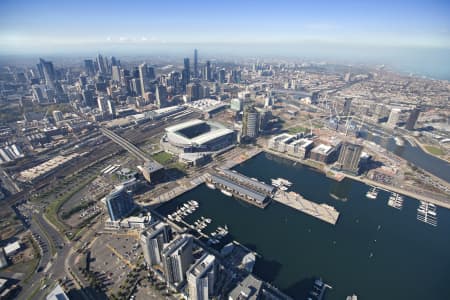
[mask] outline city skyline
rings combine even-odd
[[[450,22],[448,16],[450,5],[445,1],[398,1],[394,4],[387,1],[369,2],[347,1],[336,3],[329,1],[314,3],[291,1],[283,1],[275,3],[229,1],[225,4],[202,1],[187,3],[180,1],[148,3],[144,1],[133,1],[125,6],[116,1],[91,3],[84,0],[73,3],[59,3],[52,0],[35,2],[25,0],[21,1],[3,1],[0,5],[0,43],[4,53],[24,52],[77,51],[93,48],[133,46],[142,47],[160,45],[185,45],[198,44],[202,45],[295,44],[325,44],[351,47],[372,46],[384,47],[443,48],[450,49]]]

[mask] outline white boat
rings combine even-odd
[[[190,205],[186,203],[184,203],[183,206],[187,209],[191,208],[190,207]]]
[[[178,222],[181,222],[182,220],[180,216],[178,216],[174,219]]]
[[[399,137],[395,137],[394,139],[397,146],[404,146],[405,142],[405,140],[403,138]]]
[[[242,261],[242,265],[245,270],[250,273],[253,271],[253,267],[254,267],[256,260],[256,256],[253,254],[255,253],[250,252],[243,257]]]
[[[232,195],[233,194],[225,190],[221,189],[221,192],[225,195],[231,197]]]
[[[366,197],[370,199],[376,199],[378,195],[378,191],[376,187],[374,187],[366,193]]]
[[[174,219],[172,215],[170,213],[168,216],[169,220],[173,221]]]
[[[212,183],[208,183],[207,181],[206,186],[211,189],[216,189],[216,188]]]
[[[212,220],[210,218],[206,218],[205,221],[207,224],[211,223]]]

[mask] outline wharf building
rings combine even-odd
[[[170,241],[171,237],[171,227],[167,224],[163,222],[159,222],[151,229],[147,231],[143,231],[140,236],[141,247],[142,247],[144,258],[147,265],[150,266],[158,265],[162,263],[162,259],[161,255],[163,248],[164,244],[166,244]]]
[[[219,170],[218,174],[211,174],[207,179],[207,181],[220,189],[225,195],[232,195],[249,203],[261,208],[265,208],[269,204],[275,190],[276,189],[272,186],[247,177],[239,173],[227,170]]]
[[[270,139],[268,143],[268,147],[273,150],[278,152],[285,153],[294,157],[302,159],[306,159],[309,155],[310,152],[314,145],[313,141],[305,138],[301,138],[297,135],[285,134],[281,134]]]
[[[120,185],[113,190],[110,194],[105,197],[105,202],[109,216],[111,221],[117,221],[120,219],[125,217],[131,213],[135,206],[134,205],[133,198],[130,192],[129,193],[124,185]]]
[[[193,237],[190,235],[182,235],[168,244],[165,244],[163,249],[161,253],[161,257],[163,264],[165,277],[167,283],[172,285],[179,286],[186,281],[186,273],[188,269],[193,262]]]
[[[187,277],[189,297],[190,300],[205,300],[212,299],[214,295],[215,282],[217,277],[218,265],[215,256],[210,254],[204,254],[201,258],[196,261],[189,269],[187,272]]]
[[[362,150],[362,146],[360,145],[349,143],[343,143],[339,156],[337,164],[340,169],[354,174],[358,174],[359,170],[359,166]]]

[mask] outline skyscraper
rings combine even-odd
[[[98,69],[101,75],[102,74],[106,74],[107,72],[105,62],[101,54],[98,54],[97,61]]]
[[[148,67],[146,63],[142,63],[144,64],[139,65],[139,75],[141,91],[141,95],[143,96],[147,90],[149,80]]]
[[[120,185],[113,190],[110,194],[106,196],[106,205],[108,212],[111,221],[116,221],[128,215],[134,208],[133,198],[123,185]]]
[[[420,108],[416,107],[411,111],[406,123],[405,128],[406,129],[412,131],[410,130],[414,130],[414,128],[419,117],[420,113]]]
[[[168,97],[166,87],[162,85],[158,85],[155,92],[156,101],[156,105],[160,108],[166,107],[168,105],[167,100]]]
[[[194,101],[200,99],[202,96],[202,86],[200,83],[196,82],[195,82],[187,85],[186,91],[189,101]]]
[[[360,158],[362,150],[362,146],[360,145],[349,143],[348,142],[343,144],[339,155],[338,162],[339,167],[343,170],[353,173],[357,174],[359,169],[359,166]]]
[[[189,299],[194,300],[206,300],[211,299],[214,294],[214,286],[217,275],[217,267],[216,260],[214,256],[210,254],[205,254],[191,266],[187,272],[188,289],[189,293]]]
[[[154,226],[151,230],[142,232],[140,238],[142,248],[144,257],[146,263],[151,266],[159,264],[162,262],[161,257],[161,253],[164,245],[170,241],[171,233],[171,229],[169,225],[165,223],[161,222]]]
[[[119,66],[115,65],[113,65],[112,68],[112,78],[111,76],[112,81],[116,83],[120,83],[121,81],[121,71]]]
[[[161,254],[164,268],[164,272],[166,279],[168,283],[177,285],[185,281],[186,277],[186,272],[193,261],[193,240],[192,236],[188,235],[182,235],[168,244],[165,245],[163,250]]]
[[[388,120],[386,124],[387,126],[391,128],[395,128],[400,119],[401,109],[399,108],[393,108],[390,113],[389,116]]]
[[[50,61],[45,61],[44,59],[40,58],[40,62],[38,65],[38,70],[42,78],[46,79],[45,80],[45,84],[48,86],[53,88],[53,84],[56,77],[53,65],[54,64]]]
[[[204,78],[204,80],[211,81],[212,81],[211,64],[209,60],[206,63],[203,76]]]
[[[259,123],[260,119],[258,111],[252,106],[247,106],[244,110],[243,118],[242,135],[242,136],[247,137],[252,139],[257,137],[259,132]]]
[[[194,49],[194,78],[198,78],[198,53],[197,49]]]
[[[219,72],[219,74],[218,79],[219,83],[225,83],[226,72],[225,69],[221,69]]]
[[[94,76],[95,74],[95,68],[94,63],[92,59],[86,59],[88,60],[84,60],[84,68],[88,76]]]
[[[350,114],[352,98],[345,98],[344,102],[343,111],[343,116],[348,116]]]
[[[97,103],[99,111],[103,113],[106,113],[108,109],[108,105],[107,101],[108,101],[106,97],[104,96],[98,96],[97,99]]]
[[[184,58],[184,67],[182,71],[182,83],[183,91],[186,91],[186,87],[188,83],[189,85],[190,79],[190,75],[191,77],[190,70],[190,63],[189,58]]]
[[[110,98],[108,101],[107,99],[108,114],[109,114],[113,117],[115,117],[116,113],[115,105],[113,101]]]

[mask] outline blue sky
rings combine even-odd
[[[261,44],[265,43],[279,45],[297,43],[303,44],[312,43],[330,45],[393,47],[422,47],[450,49],[450,1],[387,0],[371,1],[310,1],[255,1],[251,0],[247,1],[184,1],[172,0],[156,1],[148,0],[108,1],[80,0],[74,1],[34,0],[0,0],[0,47],[3,53],[13,52],[65,51],[76,49],[102,48],[111,45],[132,45],[142,47],[154,45],[189,44]]]

